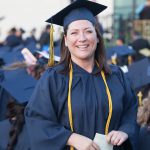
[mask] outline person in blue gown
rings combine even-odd
[[[7,116],[8,114],[7,119],[0,121],[0,150],[30,150],[30,145],[29,138],[27,130],[25,123],[24,116],[24,108],[26,104],[27,103],[21,104],[19,103],[14,100],[9,102],[7,107],[8,109]]]
[[[38,82],[37,85],[25,110],[26,123],[31,143],[31,150],[71,150],[75,149],[82,150],[100,150],[99,146],[93,140],[96,133],[98,133],[106,135],[107,142],[112,144],[114,150],[127,150],[136,149],[137,140],[135,135],[137,134],[138,128],[136,121],[137,109],[138,103],[130,84],[119,67],[113,65],[109,66],[106,63],[106,59],[103,41],[98,29],[98,27],[94,16],[95,16],[106,8],[106,6],[90,1],[80,0],[71,4],[46,21],[52,23],[65,27],[64,28],[64,34],[61,45],[61,59],[60,63],[47,69]]]
[[[143,99],[142,104],[139,108],[138,111],[137,120],[138,122],[141,126],[139,134],[139,140],[138,145],[139,149],[137,150],[149,150],[150,146],[150,91],[149,89],[148,95],[147,97]]]

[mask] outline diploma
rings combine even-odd
[[[101,134],[97,133],[96,134],[94,138],[94,142],[99,146],[100,150],[113,150],[113,145],[108,143],[106,139],[106,135]]]

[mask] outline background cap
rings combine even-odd
[[[14,70],[8,71],[10,70],[4,71],[4,78],[0,83],[1,86],[14,98],[17,102],[22,103],[27,102],[29,100],[32,93],[35,87],[37,81],[31,76],[27,74],[26,70],[21,68],[21,69]]]
[[[146,58],[145,58],[141,60],[132,64],[128,67],[128,75],[134,88],[136,89],[141,88],[141,87],[146,85],[150,83],[150,63],[148,59]]]

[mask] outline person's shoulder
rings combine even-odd
[[[124,83],[127,78],[127,77],[120,67],[116,65],[110,65],[111,73],[110,75],[111,79],[118,80],[122,83],[124,84]]]
[[[61,73],[60,73],[63,68],[63,65],[61,64],[57,64],[59,65],[56,65],[52,67],[48,67],[43,74],[41,78],[48,78],[46,77],[50,78],[48,77],[52,78],[55,78],[65,76]]]
[[[119,66],[111,64],[110,66],[109,64],[109,66],[111,70],[111,74],[114,75],[112,74],[117,74],[122,72]]]
[[[48,67],[46,71],[48,73],[53,73],[60,74],[60,73],[63,68],[63,64],[58,64],[52,67]]]

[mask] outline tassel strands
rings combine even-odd
[[[50,42],[49,51],[49,55],[48,66],[50,67],[54,65],[54,44],[53,33],[54,31],[53,24],[51,24],[50,31]]]

